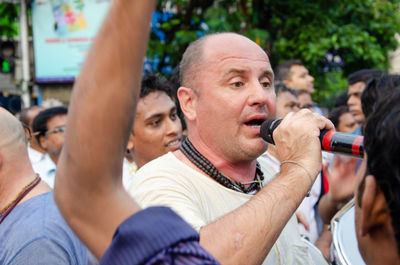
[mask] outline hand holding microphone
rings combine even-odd
[[[331,130],[322,129],[320,135],[321,149],[327,151],[355,156],[363,158],[364,147],[363,142],[363,136],[361,136],[345,133],[341,133]],[[278,127],[282,120],[283,119],[271,119],[265,121],[261,126],[260,132],[263,139],[269,143],[275,144],[273,137],[273,131]]]

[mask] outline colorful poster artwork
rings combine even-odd
[[[32,16],[36,82],[71,82],[78,76],[87,55],[89,49],[100,27],[111,4],[112,0],[35,0],[32,4]]]

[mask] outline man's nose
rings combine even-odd
[[[180,120],[177,116],[175,120],[174,120],[170,118],[167,121],[167,126],[166,130],[167,134],[178,134],[180,130]]]

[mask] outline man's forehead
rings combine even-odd
[[[48,120],[46,124],[48,125],[52,125],[61,123],[65,123],[65,122],[67,118],[67,114],[57,114],[55,115]],[[66,124],[62,124],[60,125],[64,125]],[[57,124],[56,126],[58,126]]]
[[[308,69],[306,68],[302,65],[294,64],[296,65],[292,65],[290,68],[290,71],[293,73],[301,73],[305,72],[308,73]]]
[[[221,34],[216,36],[211,37],[204,43],[203,58],[208,62],[219,61],[229,59],[247,59],[257,61],[264,61],[269,63],[269,59],[266,53],[255,43],[249,39],[243,36],[236,34]]]
[[[362,92],[365,88],[365,83],[361,81],[360,81],[358,82],[357,82],[351,85],[349,85],[348,90],[349,93],[354,92]]]
[[[162,91],[156,91],[150,93],[144,97],[140,99],[138,103],[136,112],[136,116],[141,115],[142,115],[144,119],[150,118],[151,117],[155,115],[159,115],[168,112],[172,109],[176,107],[175,104],[169,95]]]

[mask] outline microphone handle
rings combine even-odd
[[[364,145],[363,141],[365,137],[347,133],[342,133],[331,130],[321,130],[320,137],[322,151],[323,150],[336,153],[340,153],[354,156],[358,157],[363,158],[364,152]]]
[[[320,135],[321,149],[325,151],[350,155],[363,158],[364,150],[364,145],[363,141],[364,137],[352,134],[336,132],[337,131],[322,129]],[[275,144],[273,137],[273,132],[279,125],[282,119],[273,119],[271,120],[267,120],[261,127],[261,137],[266,141],[272,144]]]

